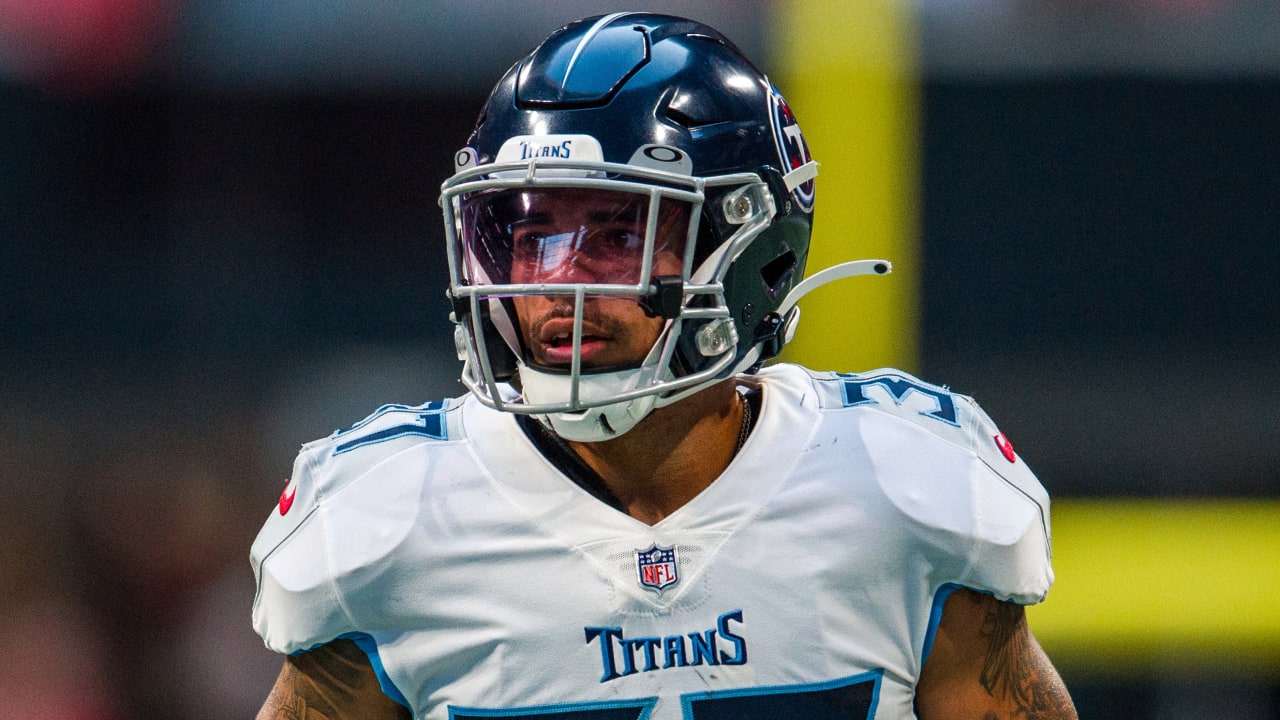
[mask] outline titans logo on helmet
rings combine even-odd
[[[798,124],[789,106],[776,87],[771,86],[770,101],[770,118],[776,144],[784,173],[798,168],[811,160],[809,149]],[[804,213],[809,213],[813,210],[815,194],[815,182],[811,179],[796,187],[792,193],[793,199]]]

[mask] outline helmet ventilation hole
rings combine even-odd
[[[775,297],[783,292],[793,276],[796,265],[796,257],[793,251],[789,250],[783,254],[772,260],[761,268],[761,277],[770,294]]]

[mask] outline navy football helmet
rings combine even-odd
[[[724,36],[706,25],[678,17],[638,13],[620,13],[577,21],[559,29],[509,70],[493,90],[441,196],[450,264],[450,290],[463,383],[484,403],[501,410],[536,415],[564,439],[603,441],[627,431],[649,412],[774,357],[794,332],[799,294],[836,276],[889,272],[884,260],[846,264],[801,284],[810,245],[816,166],[789,106],[767,78]],[[592,300],[630,298],[663,327],[643,361],[622,366],[583,362],[584,326]],[[531,295],[560,298],[564,306],[557,363],[533,353],[517,316],[518,299]],[[575,217],[551,228],[546,218],[579,207]]]

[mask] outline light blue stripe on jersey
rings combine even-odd
[[[412,707],[387,674],[379,654],[376,642],[369,634],[360,632],[353,632],[340,635],[333,640],[351,640],[366,654],[378,680],[381,689],[386,696],[412,711]],[[290,653],[291,657],[314,651],[328,643],[319,643],[310,647]]]
[[[393,700],[412,711],[413,709],[401,692],[394,684],[386,672],[378,651],[376,641],[369,635],[365,633],[347,633],[339,638],[353,640],[359,648],[366,653],[384,694]]]
[[[958,584],[948,583],[940,587],[935,595],[932,605],[921,657],[921,667],[926,662],[934,644],[937,630],[941,620],[943,607],[947,599],[957,590],[964,587]]]

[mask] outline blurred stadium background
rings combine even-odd
[[[383,402],[418,402],[459,392],[445,301],[437,191],[489,85],[525,49],[570,18],[631,7],[615,2],[512,3],[489,0],[346,4],[309,0],[0,0],[0,658],[0,718],[150,719],[251,717],[279,668],[250,630],[248,544],[279,493],[298,444],[355,421]],[[842,371],[895,364],[980,399],[1054,493],[1057,588],[1031,621],[1070,684],[1083,718],[1280,718],[1280,215],[1280,5],[1270,0],[821,0],[653,1],[646,7],[689,15],[725,30],[780,83],[823,165],[814,265],[875,255],[896,261],[891,279],[826,288],[812,295],[792,358]]]

